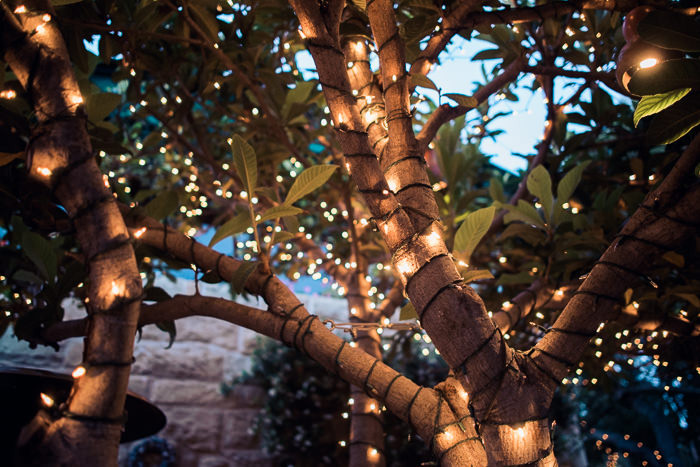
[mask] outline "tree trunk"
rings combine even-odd
[[[116,466],[119,439],[123,422],[123,412],[141,296],[141,281],[129,235],[112,195],[95,161],[86,127],[86,116],[82,97],[60,32],[52,20],[50,3],[40,1],[24,2],[25,10],[12,11],[7,3],[0,5],[0,22],[3,56],[25,88],[34,108],[38,123],[27,151],[27,166],[31,176],[51,188],[73,221],[89,273],[88,327],[82,365],[85,374],[76,378],[68,400],[38,414],[20,435],[19,465]]]

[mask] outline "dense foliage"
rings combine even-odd
[[[341,154],[317,74],[304,68],[306,44],[290,6],[271,0],[244,2],[98,1],[57,1],[55,20],[63,33],[83,92],[90,136],[103,174],[128,216],[148,215],[250,263],[229,281],[235,296],[262,257],[287,281],[305,280],[315,291],[344,298],[346,292],[333,281],[333,265],[362,269],[369,279],[371,301],[378,306],[396,281],[390,254],[341,161]],[[618,241],[619,228],[669,170],[697,130],[697,74],[682,81],[683,96],[676,88],[643,90],[637,94],[673,93],[662,107],[680,103],[670,117],[634,118],[635,103],[614,80],[615,61],[625,43],[620,11],[580,10],[513,25],[484,21],[455,40],[485,40],[467,74],[476,92],[521,58],[524,73],[480,104],[416,72],[411,100],[415,129],[423,130],[439,104],[462,104],[474,109],[443,126],[424,154],[446,237],[466,281],[471,283],[494,313],[507,305],[509,299],[539,280],[552,297],[505,335],[514,349],[526,349],[547,332],[573,290],[611,242]],[[638,441],[678,465],[697,463],[699,366],[698,315],[700,311],[699,242],[696,238],[669,251],[625,294],[624,319],[605,326],[565,385],[566,414],[574,414],[582,427],[580,438],[590,452],[626,452],[636,460],[654,461],[657,456],[626,441]],[[43,338],[43,330],[63,319],[62,301],[68,297],[85,298],[87,274],[68,215],[53,194],[27,176],[24,150],[36,121],[26,94],[5,63],[0,82],[0,234],[0,334],[11,326],[17,337],[35,344],[58,345]],[[279,346],[259,355],[252,377],[276,392],[259,427],[267,445],[276,451],[337,459],[343,429],[336,413],[347,400],[340,383],[303,363]],[[547,110],[543,140],[523,157],[531,169],[517,174],[491,164],[482,144],[507,130],[499,126],[522,98]],[[395,7],[409,62],[413,62],[454,3],[400,0]],[[148,302],[166,300],[167,292],[153,285],[157,274],[221,281],[215,271],[200,271],[153,248],[134,243]],[[344,42],[369,37],[363,2],[350,2],[340,31]],[[311,423],[280,433],[298,414],[328,417],[333,430]],[[309,390],[300,399],[288,389],[300,378]],[[672,134],[662,132],[678,114],[689,115]],[[678,53],[695,69],[698,49]],[[160,327],[175,336],[174,323],[161,323]],[[681,73],[665,65],[663,76]],[[525,180],[515,204],[508,202]],[[651,324],[635,328],[635,317]],[[649,128],[662,135],[649,141]],[[280,451],[281,437],[291,438]],[[432,101],[418,91],[439,97]],[[375,53],[369,61],[376,72]]]

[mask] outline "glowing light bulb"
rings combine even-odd
[[[17,96],[15,91],[11,89],[7,89],[0,92],[0,98],[8,99],[13,99]]]
[[[76,379],[77,379],[85,375],[86,371],[86,368],[81,365],[81,366],[76,367],[72,373],[72,377]]]
[[[650,68],[654,66],[658,63],[658,59],[654,58],[648,58],[643,60],[639,63],[639,67],[643,69],[646,68]]]
[[[143,227],[134,232],[134,236],[135,238],[139,238],[145,233],[147,229],[146,227]]]
[[[404,258],[397,261],[397,268],[401,274],[406,275],[413,271],[409,260]]]
[[[439,233],[435,231],[433,231],[427,238],[430,245],[434,247],[439,246],[441,242],[441,237]]]
[[[112,281],[111,292],[114,296],[121,295],[124,291],[124,286],[121,286],[114,281]]]
[[[48,395],[44,393],[40,393],[40,396],[43,404],[47,407],[52,407],[55,403],[53,399]]]
[[[49,168],[45,167],[39,167],[38,169],[37,167],[37,172],[41,175],[47,177],[51,176],[52,172]]]
[[[14,12],[16,14],[26,13],[27,11],[26,7],[23,5],[21,5],[15,8]]]

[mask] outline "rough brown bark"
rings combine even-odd
[[[399,417],[409,422],[423,439],[432,442],[434,450],[445,465],[485,465],[486,459],[472,420],[462,420],[458,426],[454,413],[441,396],[432,389],[421,388],[360,349],[345,345],[341,339],[331,333],[315,316],[309,315],[305,308],[285,285],[275,277],[257,271],[246,281],[246,287],[251,293],[261,296],[268,305],[268,312],[240,324],[299,348],[327,368],[349,382],[368,391]],[[231,277],[240,265],[238,261],[220,254],[169,228],[165,228],[158,222],[144,218],[131,219],[127,218],[135,232],[146,227],[139,237],[139,241],[164,250],[178,258],[195,264],[203,271],[216,271],[222,278]],[[205,316],[218,306],[230,306],[228,301],[217,299],[221,302],[210,301],[200,308]]]
[[[687,181],[693,176],[693,169],[700,160],[700,135],[696,135],[669,174],[655,191],[649,193],[638,209],[626,224],[618,237],[603,255],[552,326],[563,331],[548,333],[537,345],[535,359],[553,369],[553,376],[560,379],[580,357],[593,333],[594,335],[602,323],[616,318],[619,302],[626,288],[642,280],[657,257],[667,248],[672,248],[697,232],[700,215],[700,186],[696,183],[692,185]]]
[[[58,29],[52,20],[50,3],[41,1],[24,2],[27,11],[15,14],[7,3],[0,5],[1,46],[4,57],[30,96],[38,122],[27,150],[27,164],[30,175],[53,190],[73,221],[81,248],[89,269],[89,315],[84,354],[85,375],[75,381],[67,402],[49,415],[41,413],[24,430],[21,437],[19,455],[21,465],[73,465],[78,466],[115,465],[138,313],[141,282],[128,232],[112,196],[93,157],[80,90],[74,76],[65,45]]]
[[[514,353],[493,325],[480,298],[470,287],[461,284],[461,279],[441,237],[441,228],[430,215],[430,209],[435,206],[434,198],[420,200],[420,213],[429,212],[421,221],[408,203],[420,198],[412,198],[405,202],[385,187],[393,174],[388,172],[386,179],[378,172],[345,70],[345,59],[338,42],[338,23],[333,22],[330,14],[322,13],[315,2],[292,1],[317,68],[326,98],[338,130],[338,138],[354,180],[363,194],[393,255],[394,266],[401,274],[406,291],[417,310],[423,326],[448,364],[459,372],[461,382],[467,391],[475,393],[470,402],[481,428],[482,439],[489,447],[487,454],[491,463],[525,463],[537,461],[549,453],[550,442],[546,416],[548,385],[533,377],[524,382],[526,370],[519,367],[528,360]],[[399,165],[404,180],[418,180],[425,172],[421,164],[415,165],[415,141],[407,112],[408,83],[403,68],[403,52],[396,28],[391,4],[384,0],[376,0],[368,8],[374,36],[378,44],[389,130],[390,143],[384,157]],[[483,455],[483,446],[455,444],[455,449],[463,450],[475,459]],[[522,443],[525,431],[512,427],[526,422],[528,443]],[[495,410],[498,393],[504,401],[500,410]],[[506,389],[515,391],[505,400]],[[382,201],[390,205],[390,209],[382,209]],[[371,175],[375,184],[367,183]]]

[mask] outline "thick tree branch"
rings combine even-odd
[[[503,443],[502,430],[515,430],[508,423],[520,424],[523,420],[542,416],[535,404],[529,404],[525,415],[522,410],[514,411],[514,400],[533,399],[533,393],[540,390],[536,379],[530,379],[523,385],[514,353],[507,345],[489,317],[482,301],[470,287],[464,285],[453,261],[449,256],[439,226],[432,224],[417,232],[398,215],[384,216],[388,211],[381,211],[380,230],[393,254],[393,262],[424,327],[447,363],[459,373],[461,382],[468,391],[476,391],[471,401],[478,419],[492,423],[482,434],[486,443],[492,446]],[[322,26],[325,22],[316,2],[295,0],[293,4],[310,48],[334,120],[343,123],[338,130],[338,139],[350,165],[353,177],[375,215],[374,206],[381,192],[389,201],[396,202],[390,193],[366,184],[367,170],[377,162],[373,157],[362,157],[362,164],[351,165],[359,152],[367,153],[367,139],[344,69],[344,57],[338,46],[336,37]],[[502,457],[499,449],[489,450],[492,462],[525,463],[539,459],[550,443],[548,426],[537,423],[529,444],[512,457]],[[397,69],[396,80],[389,74],[388,84],[395,83],[390,89],[385,82],[385,92],[396,93],[395,99],[400,100],[399,86],[404,86],[405,75]],[[383,49],[398,46],[390,23],[381,34],[385,42],[375,37]],[[495,410],[495,397],[504,388],[513,388],[517,394],[503,404],[503,409]],[[370,12],[380,24],[387,16]],[[406,141],[401,134],[404,155],[412,156],[406,149]],[[470,456],[481,456],[480,451],[469,448]],[[386,0],[377,0],[373,9]],[[381,11],[392,8],[387,3]]]
[[[387,407],[398,416],[409,420],[423,438],[427,440],[433,439],[433,446],[438,454],[445,452],[443,460],[448,465],[469,465],[464,453],[467,447],[470,457],[484,449],[478,441],[475,426],[463,422],[467,427],[465,432],[455,429],[457,421],[452,413],[434,391],[425,389],[418,392],[418,386],[405,378],[399,378],[394,370],[369,356],[361,350],[344,344],[342,340],[333,334],[314,316],[309,314],[303,305],[279,279],[258,270],[246,280],[246,288],[253,294],[262,296],[269,307],[268,311],[270,315],[256,323],[257,331],[298,347],[310,355],[318,355],[319,363],[351,383],[364,388],[374,397],[384,400]],[[129,219],[133,234],[141,242],[166,251],[182,260],[198,265],[200,269],[216,271],[222,278],[231,277],[240,266],[240,262],[199,244],[195,240],[147,218]],[[436,428],[436,409],[441,405],[439,426],[448,426],[441,431]],[[460,448],[450,449],[455,443],[459,443]],[[217,304],[209,301],[206,305],[213,307]]]
[[[409,75],[406,71],[405,46],[399,33],[392,0],[377,0],[367,5],[367,12],[378,53],[380,66],[379,70],[382,82],[388,134],[388,141],[381,155],[380,162],[390,188],[408,214],[416,230],[422,230],[439,218],[439,211],[426,169],[424,155],[418,149],[413,128],[413,118],[410,107],[410,96]]]
[[[61,202],[75,226],[78,242],[86,258],[89,272],[89,323],[83,359],[94,364],[82,378],[76,380],[59,418],[49,420],[42,416],[26,427],[19,441],[21,462],[27,465],[116,465],[118,443],[141,294],[141,281],[126,227],[95,160],[87,130],[83,99],[69,59],[69,55],[54,18],[50,2],[26,1],[15,17],[7,3],[0,4],[0,51],[27,92],[38,122],[27,150],[27,166],[31,177],[51,188]]]
[[[700,160],[700,135],[696,135],[672,170],[655,191],[649,193],[641,205],[627,223],[618,237],[602,256],[552,327],[561,331],[548,333],[535,347],[534,357],[540,364],[550,368],[556,378],[562,378],[570,367],[577,362],[586,347],[590,337],[596,333],[601,323],[617,318],[615,313],[625,289],[642,278],[657,257],[667,249],[671,249],[689,237],[696,234],[700,215],[700,187],[696,182],[693,186],[687,181],[693,177],[693,169]]]
[[[510,330],[522,319],[528,316],[535,309],[542,306],[551,299],[554,293],[551,289],[546,287],[543,280],[538,279],[523,291],[519,293],[509,301],[503,303],[501,309],[493,314],[492,319],[501,332],[505,334]]]

